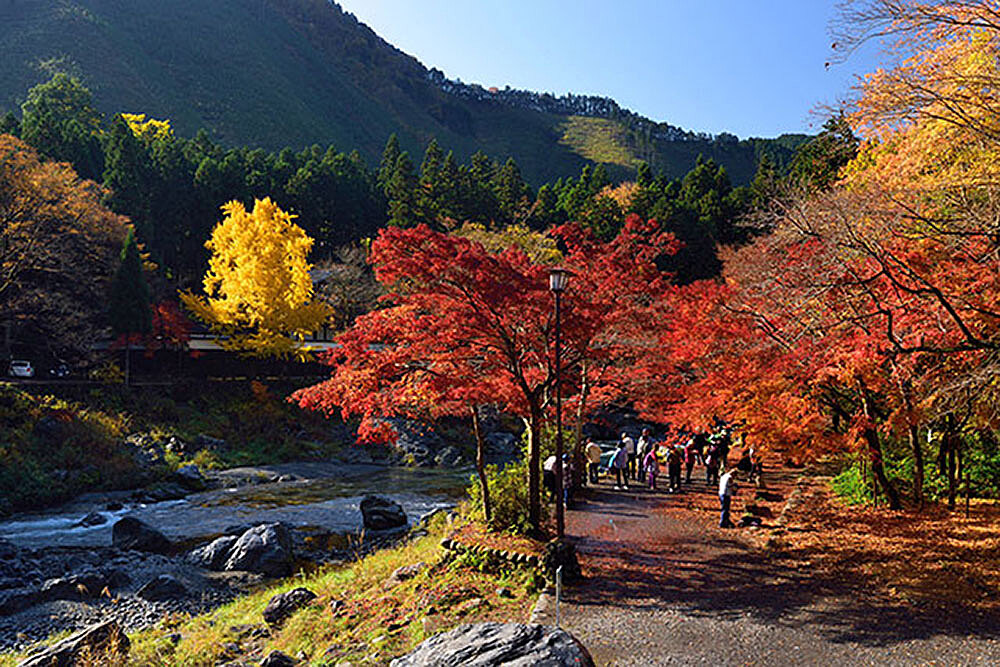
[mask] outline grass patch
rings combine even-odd
[[[525,621],[534,605],[533,570],[498,562],[489,568],[454,557],[440,546],[441,538],[456,531],[480,531],[463,523],[451,523],[441,512],[431,519],[426,536],[367,556],[350,565],[324,568],[312,574],[292,577],[205,614],[196,616],[176,615],[165,618],[156,627],[129,635],[132,643],[129,666],[211,666],[225,660],[259,660],[274,649],[292,656],[303,654],[308,664],[369,661],[380,665],[408,651],[429,636],[472,620]],[[262,611],[273,595],[302,586],[319,596],[282,625],[260,637],[246,626],[263,628]],[[420,562],[427,566],[413,578],[391,587],[384,582],[396,568]],[[24,655],[0,654],[0,667],[13,667]],[[512,597],[500,597],[498,590],[507,588]]]

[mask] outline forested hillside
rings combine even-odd
[[[325,0],[177,0],[167,3],[115,0],[19,0],[0,4],[0,108],[18,111],[29,89],[61,71],[77,77],[93,92],[96,108],[107,116],[127,111],[170,120],[179,135],[191,137],[203,127],[223,146],[249,146],[273,150],[331,144],[342,150],[356,150],[372,165],[390,134],[397,133],[402,148],[418,155],[432,138],[464,160],[480,149],[494,160],[516,159],[528,181],[535,185],[576,173],[588,162],[605,163],[613,179],[629,177],[643,160],[673,179],[687,172],[700,154],[724,165],[735,183],[748,183],[763,152],[784,164],[803,137],[790,134],[776,140],[744,140],[725,134],[716,137],[695,134],[634,115],[606,98],[540,95],[523,91],[489,90],[452,81],[391,46],[337,5]]]

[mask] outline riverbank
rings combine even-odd
[[[525,621],[537,597],[537,579],[533,567],[490,561],[474,554],[460,555],[442,548],[440,541],[458,527],[453,518],[441,513],[435,515],[414,539],[344,565],[326,565],[316,571],[269,584],[230,603],[200,615],[175,614],[167,616],[154,627],[130,633],[131,649],[128,665],[213,665],[223,661],[258,661],[275,649],[304,661],[386,663],[389,657],[407,652],[426,637],[469,620]],[[302,587],[316,595],[284,623],[267,624],[262,613],[274,595]],[[0,667],[14,667],[24,654],[0,654]]]

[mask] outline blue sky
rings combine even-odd
[[[880,51],[873,46],[828,69],[823,64],[830,59],[829,21],[835,16],[836,0],[608,0],[338,0],[342,7],[398,48],[451,77],[486,86],[509,86],[541,92],[594,94],[612,97],[622,105],[651,118],[695,131],[730,132],[741,136],[773,136],[785,132],[815,132],[822,121],[810,112],[824,104],[834,104],[848,92],[856,76],[876,68]]]

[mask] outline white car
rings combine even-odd
[[[8,374],[13,377],[32,378],[35,373],[34,369],[30,361],[24,360],[12,360],[9,365]]]

